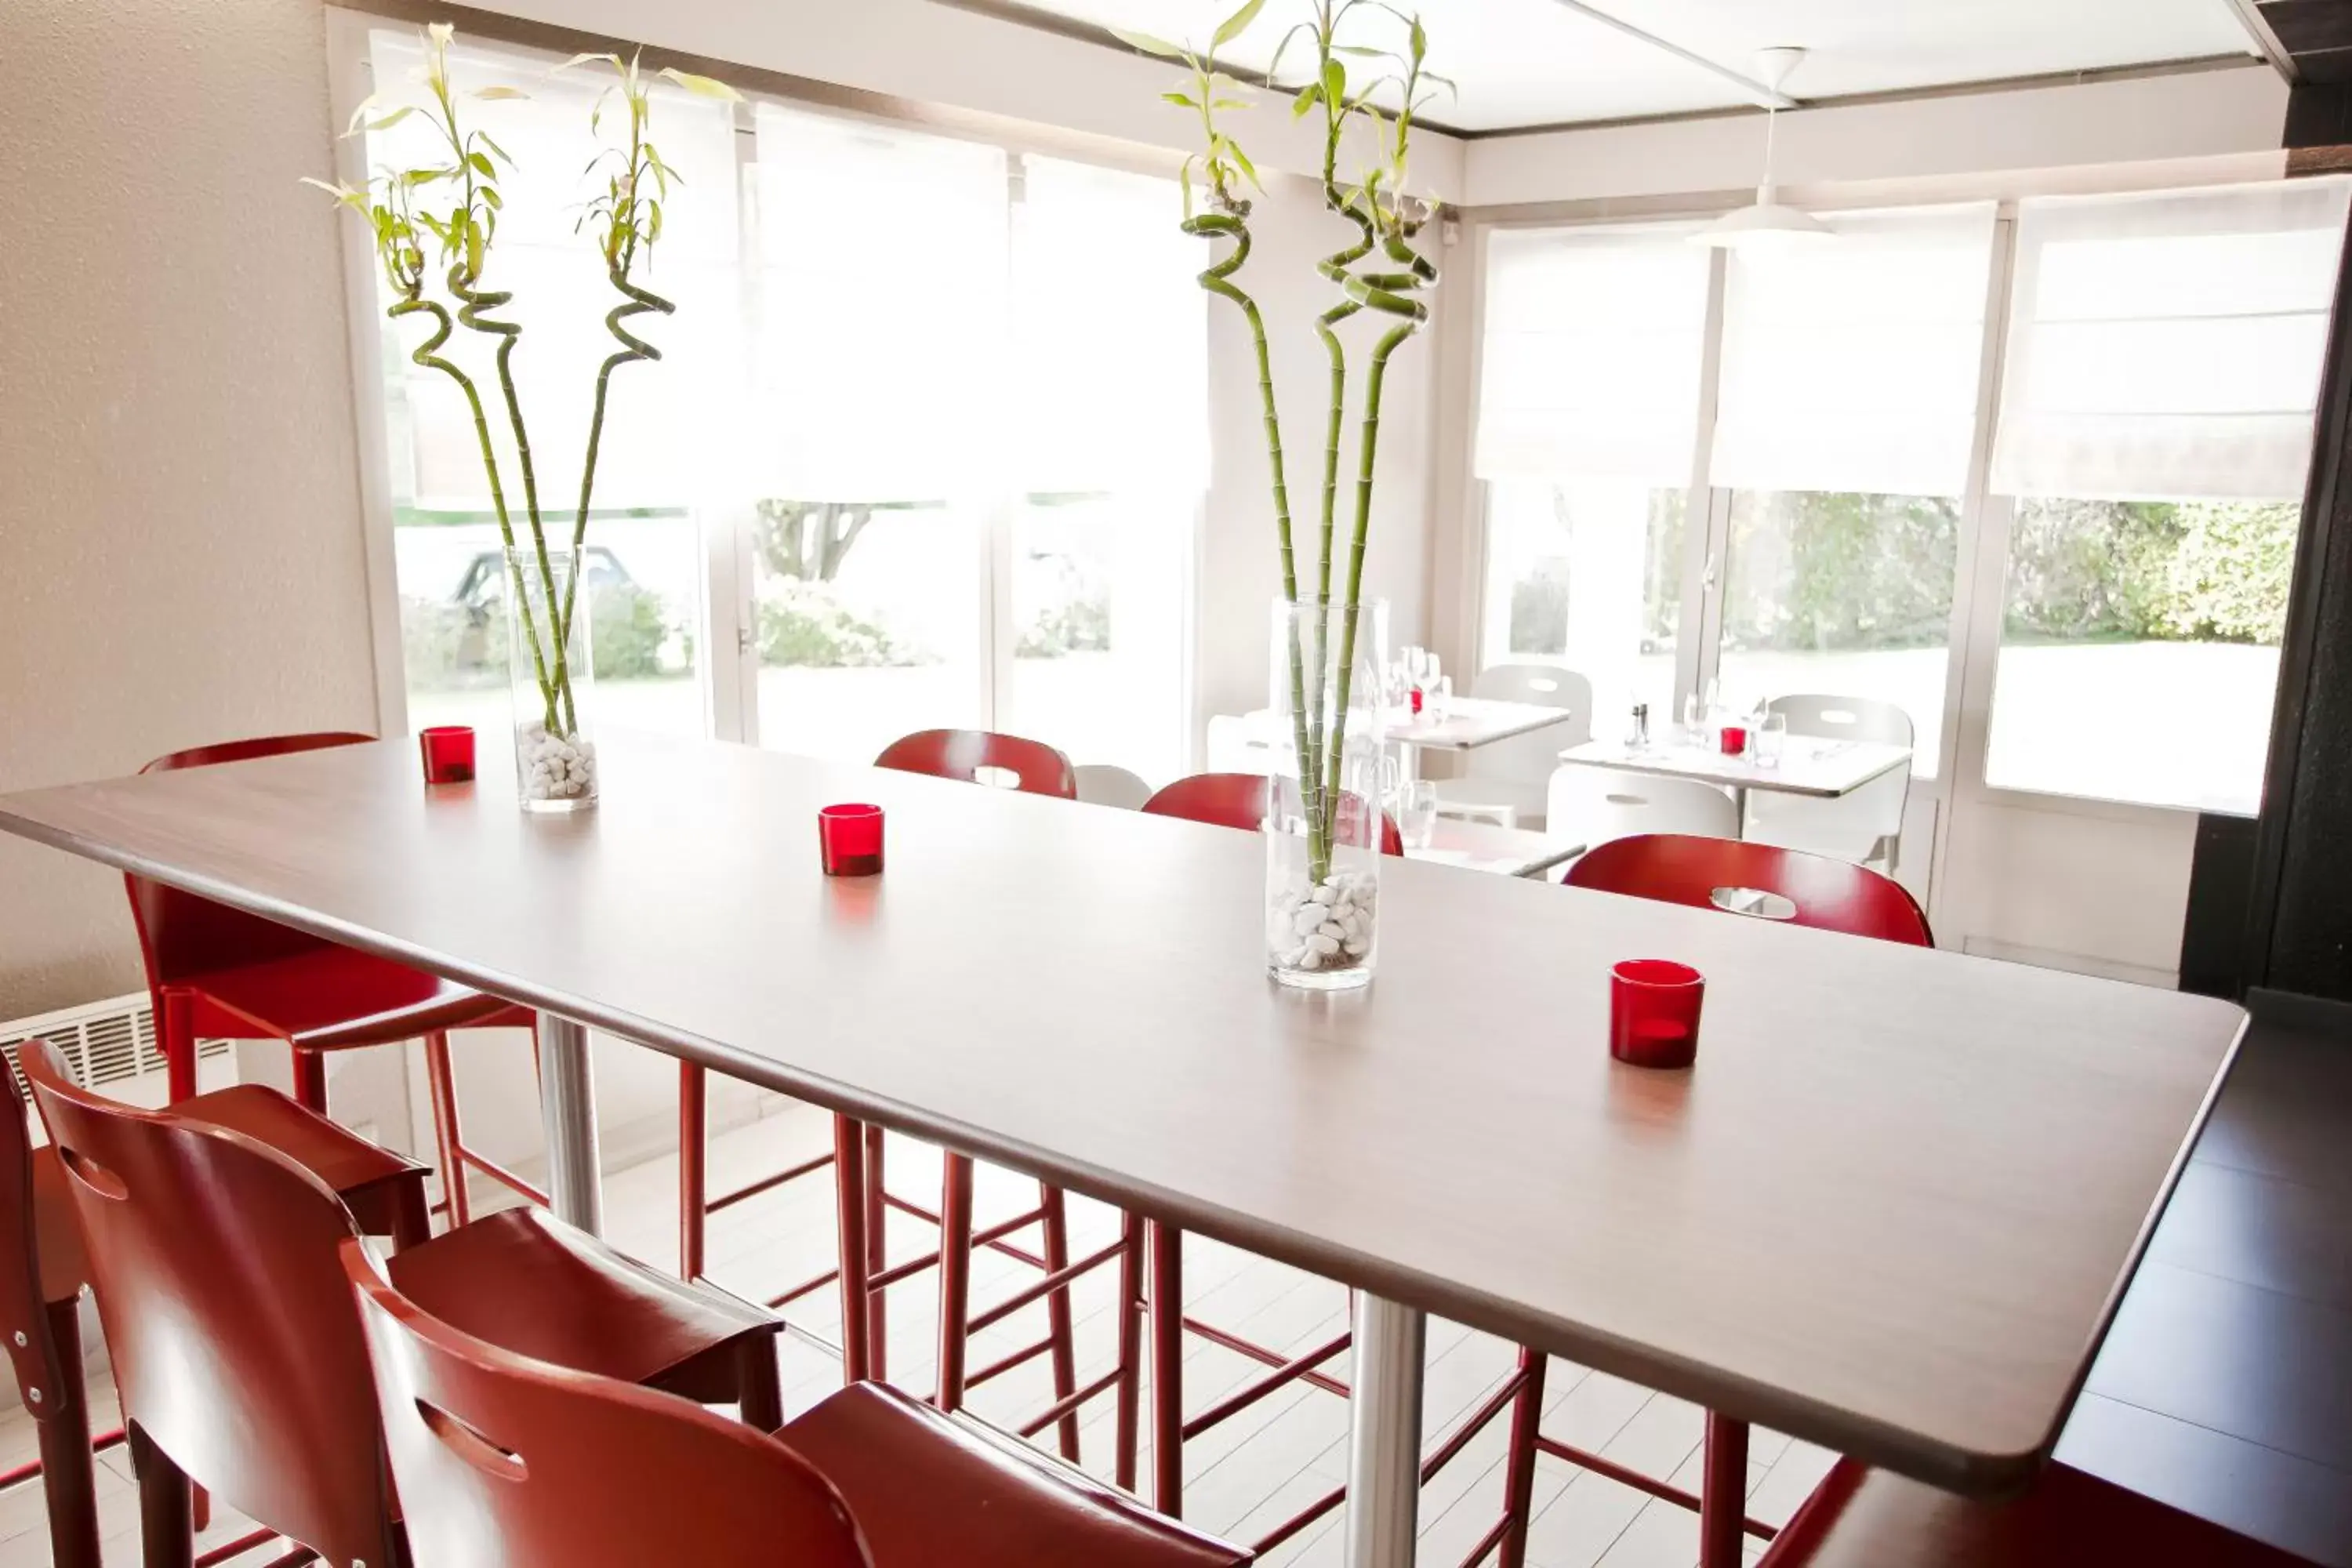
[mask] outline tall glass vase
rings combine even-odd
[[[592,587],[576,580],[577,564],[570,551],[525,547],[507,551],[506,598],[519,799],[526,811],[569,812],[593,807],[598,797],[597,763],[590,723],[593,670],[591,649]]]
[[[1383,819],[1381,798],[1388,605],[1378,599],[1356,606],[1297,605],[1278,598],[1274,604],[1270,680],[1275,768],[1265,829],[1268,853],[1265,900],[1266,961],[1272,976],[1286,985],[1325,990],[1358,987],[1370,982],[1377,957],[1381,852]]]

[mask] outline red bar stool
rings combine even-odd
[[[1908,891],[1892,879],[1843,860],[1757,843],[1684,835],[1640,835],[1606,842],[1573,863],[1567,885],[1913,945],[1933,946],[1926,918]],[[1520,1568],[1524,1563],[1537,1455],[1549,1455],[1701,1514],[1702,1568],[1738,1568],[1743,1537],[1773,1540],[1772,1527],[1745,1516],[1748,1425],[1711,1412],[1706,1428],[1702,1492],[1697,1495],[1543,1435],[1538,1427],[1548,1357],[1523,1347],[1512,1382],[1525,1394],[1516,1406],[1506,1471],[1505,1514],[1471,1562],[1499,1546],[1502,1568]],[[1751,900],[1718,896],[1744,891],[1779,895],[1787,909],[1773,915],[1748,914]]]
[[[386,1282],[362,1247],[346,1242],[341,1258],[362,1317],[393,1469],[416,1561],[445,1568],[595,1568],[601,1564],[788,1563],[799,1568],[1241,1568],[1250,1555],[1159,1518],[1077,1472],[872,1383],[848,1386],[770,1437],[670,1397],[541,1365],[453,1329]]]
[[[85,1384],[79,1307],[90,1273],[71,1207],[65,1170],[54,1146],[35,1147],[27,1132],[27,1113],[12,1075],[0,1102],[0,1322],[23,1403],[36,1423],[41,1458],[0,1475],[0,1489],[42,1479],[54,1562],[61,1568],[99,1568],[100,1561],[92,1454],[124,1441],[121,1428],[92,1437]],[[310,1114],[270,1089],[241,1086],[184,1101],[178,1112],[194,1121],[233,1127],[341,1184],[345,1201],[382,1215],[378,1228],[404,1246],[426,1237],[425,1169]]]
[[[1352,1333],[1342,1332],[1295,1357],[1257,1344],[1182,1312],[1182,1232],[1157,1222],[1150,1226],[1154,1502],[1165,1513],[1180,1518],[1182,1507],[1182,1445],[1298,1381],[1347,1398],[1349,1385],[1321,1369],[1350,1348]],[[1142,811],[1255,832],[1262,828],[1267,813],[1269,780],[1256,773],[1201,773],[1173,782],[1147,800]],[[1183,1415],[1183,1335],[1189,1332],[1271,1369],[1265,1374],[1189,1420]],[[1540,1396],[1523,1393],[1524,1375],[1513,1377],[1465,1417],[1424,1458],[1420,1475],[1427,1482],[1505,1410]],[[1261,1553],[1273,1551],[1338,1508],[1345,1500],[1346,1488],[1334,1487],[1252,1544]],[[1351,795],[1342,803],[1342,837],[1360,843],[1368,804]],[[1402,841],[1395,823],[1383,812],[1381,818],[1381,850],[1385,855],[1402,856]]]
[[[2028,1494],[2002,1504],[1970,1501],[1846,1458],[1840,1461],[1758,1563],[1757,1568],[2086,1568],[2093,1564],[2144,1564],[2164,1568],[2307,1568],[2305,1561],[2059,1463],[2053,1463]]]
[[[193,1560],[191,1479],[266,1528],[207,1559],[244,1551],[276,1532],[337,1564],[403,1564],[397,1508],[381,1463],[383,1442],[363,1340],[336,1248],[357,1236],[350,1213],[317,1176],[274,1148],[176,1112],[148,1113],[97,1097],[71,1083],[54,1050],[43,1043],[24,1053],[23,1067],[55,1142],[111,1353],[138,1479],[147,1568],[187,1568]],[[440,1318],[532,1357],[709,1402],[733,1402],[762,1431],[781,1419],[773,1319],[733,1299],[657,1274],[536,1209],[509,1210],[394,1254],[388,1268],[402,1291]]]
[[[1567,886],[1767,919],[1801,926],[1916,945],[1934,945],[1925,913],[1906,888],[1885,875],[1834,858],[1753,842],[1675,834],[1625,837],[1600,845],[1574,862],[1565,879]],[[1792,908],[1779,915],[1728,907],[1718,896],[1744,889],[1780,895]]]
[[[1141,1224],[1127,1216],[1118,1241],[1078,1260],[1071,1258],[1066,1194],[1041,1182],[1037,1206],[983,1228],[975,1228],[972,1203],[975,1166],[970,1156],[943,1151],[942,1196],[936,1211],[887,1190],[882,1130],[837,1118],[835,1149],[716,1198],[706,1194],[707,1079],[698,1065],[681,1065],[681,1271],[689,1279],[701,1275],[706,1253],[707,1215],[830,1166],[834,1168],[841,1218],[841,1265],[788,1289],[768,1304],[782,1308],[839,1279],[844,1300],[843,1359],[848,1382],[887,1378],[887,1289],[937,1266],[941,1271],[940,1380],[934,1401],[946,1412],[961,1409],[972,1389],[1043,1356],[1050,1359],[1055,1397],[1044,1414],[1019,1426],[1024,1438],[1054,1426],[1063,1458],[1080,1458],[1080,1411],[1105,1392],[1116,1394],[1115,1473],[1122,1486],[1134,1484],[1139,1434],[1140,1331],[1131,1310],[1120,1313],[1117,1361],[1110,1373],[1080,1388],[1069,1288],[1095,1268],[1118,1264],[1122,1302],[1139,1300],[1144,1255]],[[1020,792],[1076,800],[1076,773],[1064,753],[1042,742],[982,731],[938,730],[908,735],[884,749],[876,766],[976,783],[992,769]],[[973,1249],[984,1247],[1038,1269],[1041,1281],[975,1313],[971,1301],[971,1265]],[[974,1369],[969,1364],[968,1338],[1042,1300],[1047,1318],[1046,1337]],[[892,1264],[884,1249],[887,1216],[893,1209],[940,1228],[940,1247]],[[1034,1225],[1041,1235],[1035,1251],[1013,1238]]]
[[[196,1040],[200,1036],[285,1039],[292,1048],[296,1098],[311,1111],[326,1111],[326,1077],[320,1052],[423,1039],[446,1205],[453,1226],[470,1219],[465,1172],[477,1171],[544,1206],[547,1194],[463,1144],[446,1040],[451,1027],[533,1026],[530,1010],[131,874],[125,879],[147,972],[157,1036],[168,1067],[170,1100],[177,1104],[196,1093]],[[149,763],[142,773],[164,773],[367,742],[372,738],[348,731],[259,738],[176,752]]]

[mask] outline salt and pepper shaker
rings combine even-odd
[[[1649,744],[1649,706],[1645,703],[1635,703],[1632,710],[1632,721],[1628,742],[1630,749],[1636,751],[1646,750]]]

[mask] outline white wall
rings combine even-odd
[[[13,218],[0,258],[0,790],[122,773],[173,748],[247,733],[372,725],[373,679],[335,215],[299,178],[331,173],[322,15],[312,0],[24,0],[7,8],[7,91],[0,96],[0,187]],[[78,1004],[142,984],[120,879],[58,852],[0,837],[0,1018]]]
[[[2266,64],[2252,62],[2241,67],[1790,111],[1780,116],[1775,156],[1777,179],[1799,196],[1812,186],[1921,181],[2026,171],[2157,163],[2250,154],[2277,155],[2285,110],[2286,86]],[[1764,117],[1748,113],[1480,140],[1467,146],[1462,203],[1472,207],[1746,190],[1759,183],[1762,158]]]

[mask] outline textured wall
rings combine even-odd
[[[334,214],[299,177],[331,173],[323,22],[318,0],[11,0],[5,21],[7,91],[0,94],[0,189],[8,216],[0,264],[0,790],[126,772],[160,752],[209,739],[295,728],[373,727],[373,705],[347,342]],[[56,852],[0,839],[0,1019],[134,987],[139,974],[119,880]]]

